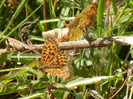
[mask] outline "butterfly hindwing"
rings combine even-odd
[[[65,68],[52,68],[48,69],[44,69],[43,72],[46,72],[60,77],[68,78],[69,76],[69,74],[63,69]]]

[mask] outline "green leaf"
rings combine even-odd
[[[99,2],[97,16],[97,25],[98,33],[98,37],[101,37],[102,30],[103,28],[103,16],[104,8],[105,0],[100,0]]]

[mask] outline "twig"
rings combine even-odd
[[[133,66],[133,61],[131,61],[130,64],[130,69],[128,69],[128,72],[127,77],[123,84],[115,94],[111,97],[108,99],[113,99],[121,90],[125,85],[128,81],[129,82],[130,79],[131,81],[131,76],[133,69],[132,64]],[[128,99],[128,90],[127,89],[126,97],[126,99]],[[128,88],[126,89],[130,88],[129,87],[129,83],[127,86]]]

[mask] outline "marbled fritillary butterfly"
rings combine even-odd
[[[45,35],[45,41],[42,52],[41,61],[41,66],[38,68],[41,70],[44,72],[45,72],[61,77],[67,78],[69,77],[69,73],[65,71],[64,67],[67,65],[67,58],[65,53],[58,48],[58,44],[55,39],[55,37],[51,35],[47,35],[46,37]]]

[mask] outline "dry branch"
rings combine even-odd
[[[113,41],[118,45],[125,46],[129,46],[127,45],[133,44],[132,42],[133,38],[133,37],[121,36],[117,37],[117,36],[113,37],[107,38],[102,38],[90,39],[89,41],[83,40],[74,41],[64,42],[60,42],[59,44],[59,48],[64,50],[68,50],[72,49],[76,48],[74,49],[87,48],[94,48],[99,47],[112,46],[113,42]],[[38,48],[42,48],[43,44],[39,45],[34,45]]]
[[[101,47],[112,46],[113,42],[114,41],[117,45],[126,46],[133,44],[133,38],[131,35],[130,37],[126,36],[114,36],[116,37],[105,38],[101,38],[91,39],[87,41],[87,40],[70,41],[68,42],[60,42],[59,44],[59,48],[63,50],[77,49],[86,48],[92,48]],[[44,44],[37,44],[32,46],[28,46],[28,45],[21,42],[12,38],[8,37],[6,38],[6,42],[9,42],[6,44],[14,49],[16,50],[10,50],[13,51],[23,51],[28,50],[39,51],[41,52],[43,45]],[[8,50],[0,50],[0,53],[3,53],[7,51]]]

